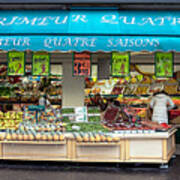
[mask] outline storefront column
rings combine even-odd
[[[98,78],[99,80],[104,79],[109,79],[110,71],[110,60],[109,59],[105,59],[101,58],[103,59],[98,59]]]
[[[84,77],[73,77],[72,72],[72,59],[71,59],[64,62],[63,63],[63,75],[62,92],[62,106],[84,106],[84,95],[85,97],[84,88]]]

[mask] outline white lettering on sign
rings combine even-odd
[[[19,18],[16,16],[15,16],[9,21],[11,22],[7,23],[7,25],[11,25],[15,23],[14,22]]]
[[[180,24],[180,18],[175,18],[174,16],[173,21],[171,24],[171,25],[175,25]]]
[[[106,15],[102,17],[101,23],[114,24],[118,24],[119,23],[116,15]]]
[[[138,23],[138,25],[142,25],[149,24],[154,26],[155,24],[152,18],[150,17],[146,17],[148,18],[142,18],[140,23]]]
[[[45,18],[42,18],[38,25],[43,26],[49,25],[48,24],[48,22],[49,18],[47,17],[43,17]]]
[[[135,19],[135,17],[131,17],[121,16],[119,18],[120,21],[122,19],[124,24],[135,24],[136,17]]]
[[[36,26],[34,25],[41,26],[45,26],[51,24],[64,24],[68,23],[68,19],[70,18],[72,22],[74,22],[79,23],[77,22],[87,23],[88,21],[87,17],[86,15],[82,15],[76,14],[78,15],[74,15],[68,16],[69,15],[63,16],[45,16],[41,17],[35,16],[36,17],[21,16],[5,17],[0,17],[0,25],[4,26],[15,25],[29,25]]]
[[[147,25],[156,26],[171,25],[175,25],[180,24],[180,17],[163,16],[149,17],[148,16],[146,17],[125,16],[121,16],[113,14],[109,15],[106,15],[102,16],[100,23],[113,24],[122,24],[120,23],[127,25],[135,25],[142,26]]]
[[[73,24],[74,23],[79,23],[84,24],[89,23],[89,28],[94,22],[94,20],[91,16],[90,14],[76,14],[70,13],[62,15],[56,16],[45,16],[41,15],[37,16],[1,16],[0,19],[0,26],[21,25],[40,26],[57,25],[68,24],[69,22]],[[102,24],[116,25],[130,25],[143,26],[147,25],[155,27],[156,26],[165,26],[165,25],[169,26],[173,26],[180,25],[180,18],[178,15],[177,17],[171,16],[148,16],[136,15],[138,16],[131,15],[125,16],[127,15],[122,15],[117,13],[113,13],[111,14],[99,15],[98,14],[96,19],[95,20],[96,21]],[[116,27],[121,28],[121,26]]]
[[[67,23],[68,17],[69,16],[64,16],[66,17],[61,18],[63,17],[56,17],[55,20],[55,24],[63,24]]]
[[[72,21],[75,22],[79,22],[80,21],[86,23],[88,20],[86,16],[87,15],[72,15]]]
[[[6,18],[0,18],[0,25],[4,26],[5,25],[4,22],[8,19]]]
[[[0,46],[4,46],[9,47],[7,46],[18,47],[29,47],[30,45],[30,38],[11,38],[1,39],[0,37]]]
[[[79,47],[77,46],[86,47],[96,47],[96,40],[98,39],[94,38],[78,37],[74,38],[68,37],[66,38],[46,38],[44,41],[44,46],[48,48],[59,47]]]
[[[112,39],[108,39],[108,42],[107,47],[128,47],[126,48],[131,47],[141,47],[145,48],[150,46],[153,47],[158,47],[159,45],[159,40],[157,39],[130,39],[126,38],[124,39],[118,38],[120,39],[116,39],[110,38]]]

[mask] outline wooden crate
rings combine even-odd
[[[68,158],[68,151],[67,146],[68,146],[66,141],[60,142],[48,142],[44,141],[40,142],[36,141],[15,141],[17,142],[11,141],[13,142],[2,142],[2,153],[3,159],[7,159],[26,160],[48,160],[52,161],[67,160]]]
[[[124,145],[124,141],[116,142],[108,143],[110,142],[105,143],[101,142],[93,142],[95,143],[89,142],[85,142],[87,143],[81,142],[76,142],[75,140],[73,141],[72,142],[72,157],[71,155],[72,161],[83,162],[123,162],[125,157]]]

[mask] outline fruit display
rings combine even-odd
[[[92,88],[90,92],[91,94],[95,94],[99,93],[104,94],[111,94],[112,91],[114,87],[117,82],[117,79],[109,78],[111,79],[107,80],[97,81]]]
[[[152,94],[156,92],[161,91],[164,89],[164,82],[162,80],[158,80],[156,81],[150,86],[149,93]]]
[[[133,84],[137,83],[138,81],[138,79],[134,76],[132,76],[130,80],[130,83]]]
[[[47,96],[48,96],[51,103],[54,104],[61,104],[62,86],[61,87],[62,81],[62,77],[56,76],[49,76],[48,78],[37,76],[21,76],[23,77],[4,76],[4,77],[0,82],[0,99],[3,103],[4,102],[10,101],[14,103],[38,103],[39,96],[41,95],[41,92],[46,91]]]
[[[120,131],[124,133],[133,131],[133,133],[143,132],[146,131],[150,130],[151,132],[160,129],[158,128],[162,126],[149,126],[146,124],[141,123],[144,122],[147,118],[147,112],[146,108],[134,108],[130,106],[119,107],[115,107],[111,106],[105,111],[102,122],[104,125],[105,126],[112,130],[112,132],[116,131]]]
[[[91,94],[93,98],[97,94],[102,95],[102,101],[106,106],[102,109],[93,104],[91,108],[89,105],[86,109],[88,118],[87,122],[76,122],[76,108],[70,107],[66,107],[61,109],[57,108],[46,108],[46,110],[37,113],[28,109],[28,105],[24,107],[24,112],[10,112],[4,113],[0,112],[0,129],[7,129],[6,133],[1,133],[0,138],[4,140],[15,141],[15,140],[30,141],[34,140],[41,141],[63,141],[65,137],[64,133],[72,132],[78,142],[118,142],[119,139],[108,134],[115,131],[118,132],[123,131],[123,133],[130,131],[137,132],[144,132],[149,130],[153,131],[160,126],[149,126],[141,120],[146,120],[147,106],[151,95],[158,90],[164,90],[170,94],[178,94],[178,81],[172,78],[159,80],[154,78],[152,74],[143,74],[138,70],[136,73],[137,68],[133,70],[130,76],[123,78],[110,78],[105,80],[95,81],[92,79],[86,79],[86,87],[85,92],[89,99],[90,99]],[[62,93],[62,77],[35,77],[29,76],[27,77],[18,77],[18,83],[14,83],[16,79],[13,77],[8,80],[8,76],[5,80],[0,81],[0,98],[7,97],[10,99],[14,98],[13,102],[38,103],[39,96],[45,91],[51,102],[59,104]],[[115,99],[120,102],[119,105],[109,105],[109,97]],[[173,101],[180,105],[180,100],[173,97]],[[36,115],[38,115],[38,123],[36,120]]]
[[[127,84],[124,88],[123,94],[125,95],[136,94],[134,93],[138,85],[136,84]]]
[[[93,114],[100,114],[101,113],[99,108],[97,107],[88,107],[88,115]]]
[[[149,88],[150,86],[146,84],[142,84],[138,85],[138,86],[135,91],[134,94],[139,95],[147,95],[149,92]]]
[[[88,118],[88,122],[95,123],[100,123],[101,119],[101,117],[99,116],[89,116]]]
[[[42,131],[46,132],[50,132],[52,131],[56,132],[57,131],[61,131],[61,132],[65,131],[65,126],[66,124],[61,122],[51,123],[44,122],[40,122],[36,124],[37,123],[32,123],[28,121],[29,122],[24,122],[20,123],[19,128],[20,130],[24,130],[28,131],[29,130],[33,130],[37,132],[42,132]]]
[[[112,91],[111,94],[118,95],[119,94],[123,94],[124,86],[115,86]]]
[[[159,124],[158,122],[154,122],[146,120],[147,121],[142,121],[141,124],[146,126],[152,129],[165,130],[172,128],[170,127],[172,126],[165,123],[163,123]]]
[[[178,81],[176,81],[176,80],[172,78],[170,79],[169,80],[165,82],[164,89],[166,93],[171,94],[178,94]]]
[[[111,124],[112,123],[116,121],[116,120],[119,116],[119,108],[114,106],[109,106],[106,110],[104,114],[103,120]]]
[[[145,75],[141,75],[141,78],[139,77],[140,75],[129,77],[124,79],[120,78],[112,78],[108,81],[115,82],[111,83],[111,90],[110,94],[106,93],[105,95],[103,92],[103,88],[100,87],[106,86],[105,85],[105,81],[101,80],[102,81],[97,81],[96,84],[97,85],[99,84],[100,91],[100,95],[102,99],[107,101],[107,99],[111,97],[116,96],[117,100],[122,104],[128,105],[132,105],[134,107],[138,107],[140,108],[145,107],[149,104],[149,100],[153,94],[157,92],[157,91],[161,91],[163,90],[171,96],[177,106],[179,105],[179,101],[177,100],[176,96],[178,97],[180,93],[178,89],[179,81],[174,78],[164,78],[158,79],[154,76],[151,73],[150,75],[146,74]],[[91,101],[89,96],[86,97],[85,103],[86,105],[91,106]],[[93,96],[92,91],[88,90],[91,94],[91,96]],[[145,100],[142,98],[147,97]],[[112,86],[114,84],[113,88]]]
[[[73,108],[62,108],[61,113],[64,114],[74,114],[75,113],[75,109]]]
[[[164,91],[169,94],[172,95],[177,94],[178,93],[177,89],[177,85],[165,85],[164,87]]]
[[[23,120],[23,112],[20,112],[10,111],[6,113],[0,112],[0,129],[16,129],[20,126],[19,125]]]
[[[7,84],[1,84],[0,89],[0,96],[3,97],[3,96],[6,97],[10,97],[14,95],[13,93],[14,89],[13,86],[9,85],[11,84],[5,83]]]
[[[77,142],[97,142],[95,143],[100,142],[116,142],[120,141],[120,138],[117,136],[108,135],[103,133],[73,133],[73,135]]]
[[[38,114],[38,121],[41,122],[41,121],[52,122],[59,121],[61,118],[61,114],[59,109],[53,108],[49,107],[51,108],[47,108],[43,111],[40,111]],[[27,108],[29,107],[27,106],[25,107],[24,108],[24,115],[23,117],[24,121],[28,121],[35,122],[36,120],[36,113],[35,111],[31,111]]]
[[[70,123],[73,119],[74,121],[74,117],[67,116],[63,116],[62,118],[62,122],[66,123]]]
[[[64,141],[65,139],[65,135],[62,133],[58,131],[57,132],[51,131],[53,132],[47,132],[41,131],[43,132],[37,132],[33,130],[27,130],[29,131],[21,130],[7,130],[7,132],[0,135],[0,139],[2,140],[13,141]]]
[[[109,129],[104,127],[102,124],[86,123],[68,123],[66,126],[66,131],[69,132],[81,132],[79,131],[84,132],[109,132]]]

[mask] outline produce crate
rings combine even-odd
[[[123,162],[125,157],[124,141],[122,140],[121,140],[118,142],[78,142],[75,140],[73,140],[72,143],[73,150],[72,155],[72,161],[81,162]]]

